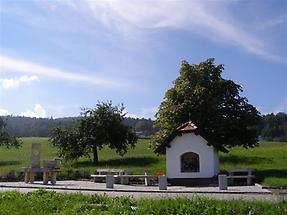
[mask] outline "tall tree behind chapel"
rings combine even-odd
[[[248,103],[248,99],[239,95],[242,91],[242,87],[231,80],[224,79],[221,75],[224,69],[223,64],[215,65],[214,59],[208,59],[198,64],[190,64],[186,61],[182,61],[179,77],[173,82],[174,86],[167,91],[156,115],[155,126],[160,130],[152,137],[152,143],[154,147],[164,142],[168,136],[172,133],[175,128],[188,121],[192,121],[200,128],[203,135],[210,141],[209,143],[215,146],[221,146],[229,148],[234,146],[253,147],[258,145],[258,124],[260,120],[260,114],[254,106]]]

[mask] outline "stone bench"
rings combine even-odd
[[[38,173],[42,173],[43,175],[43,184],[47,184],[50,179],[52,185],[56,184],[56,177],[59,172],[60,172],[60,168],[64,165],[64,160],[61,158],[56,158],[49,160],[45,160],[43,161],[44,165],[44,167],[40,167],[40,149],[41,145],[33,142],[32,147],[30,159],[30,167],[24,167],[19,171],[24,172],[25,176],[24,182],[27,183],[33,183],[35,179],[36,174]]]
[[[121,184],[129,184],[129,180],[133,178],[140,179],[144,179],[145,181],[145,185],[148,186],[151,184],[150,181],[152,179],[157,179],[158,177],[159,176],[151,175],[119,175],[115,176],[115,177],[123,179],[124,180],[120,180],[124,182]]]
[[[141,179],[141,178],[145,180],[145,185],[150,185],[150,179],[155,179],[158,177],[154,175],[91,175],[91,177],[95,179],[98,178],[104,179],[108,176],[113,176],[115,178],[119,178],[121,182],[121,184],[128,184],[130,183],[130,179],[134,178]]]
[[[106,178],[107,175],[96,175],[92,174],[91,177],[94,178]]]
[[[253,180],[255,177],[255,175],[251,174],[256,170],[254,169],[249,168],[245,169],[237,169],[228,171],[229,175],[228,174],[227,179],[230,179],[232,185],[234,185],[234,179],[246,179],[247,184],[248,186],[252,184]]]
[[[42,173],[43,175],[43,184],[48,184],[49,179],[53,185],[56,184],[56,180],[57,174],[61,171],[58,169],[40,168],[23,168],[22,167],[21,172],[24,172],[25,175],[24,180],[25,183],[34,183],[35,177],[37,173]]]

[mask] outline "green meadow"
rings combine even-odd
[[[240,215],[245,214],[260,215],[287,214],[287,204],[284,202],[276,203],[272,202],[235,200],[231,201],[223,200],[211,200],[204,198],[196,198],[190,199],[186,198],[168,199],[142,199],[136,200],[130,197],[110,197],[103,195],[66,194],[46,191],[41,189],[34,192],[23,194],[15,192],[0,193],[0,214],[43,214],[41,215],[50,214],[114,214],[152,214],[156,215],[171,214],[192,214],[196,215],[207,214],[212,214],[216,215],[229,214]]]
[[[268,185],[281,186],[287,186],[287,142],[260,142],[260,146],[255,148],[245,149],[241,147],[233,148],[228,154],[220,153],[220,167],[221,171],[237,168],[255,168],[256,170],[255,175],[258,182]],[[88,174],[94,172],[98,168],[120,168],[138,170],[147,170],[154,174],[158,171],[165,172],[165,156],[157,156],[149,147],[149,140],[140,139],[135,148],[130,150],[123,157],[117,154],[113,151],[107,148],[103,148],[99,153],[99,163],[95,165],[87,158],[82,158],[75,162],[67,162],[65,166],[66,171],[86,171]],[[10,149],[0,148],[0,176],[6,175],[12,171],[18,172],[20,168],[29,166],[29,160],[32,143],[41,143],[41,156],[42,160],[51,159],[57,155],[57,149],[51,146],[47,138],[32,137],[30,138],[22,138],[23,142],[23,146],[19,149]]]

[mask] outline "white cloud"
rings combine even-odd
[[[18,115],[22,116],[29,117],[43,118],[47,117],[46,112],[46,110],[41,106],[43,105],[37,104],[34,106],[34,110],[32,111],[28,109],[26,112],[22,112]]]
[[[283,112],[287,113],[287,100],[285,100],[282,104],[278,105],[272,112],[278,114],[276,113]]]
[[[56,68],[46,66],[23,60],[0,55],[0,72],[5,70],[10,71],[14,71],[19,73],[32,74],[36,75],[41,76],[67,81],[80,82],[103,87],[118,88],[123,87],[127,87],[132,86],[124,81],[117,80],[113,80],[90,75],[72,72]]]
[[[157,114],[158,108],[159,107],[150,107],[148,108],[144,108],[139,111],[140,112],[135,114],[131,113],[127,113],[127,117],[138,118],[149,118],[154,119],[156,112]]]
[[[0,83],[3,88],[6,89],[14,88],[19,87],[20,84],[25,83],[36,81],[39,81],[39,79],[38,77],[34,75],[32,76],[28,76],[24,75],[19,78],[0,78]]]
[[[142,115],[147,118],[154,118],[155,115],[158,111],[158,107],[152,107],[150,108],[144,108],[142,111]]]
[[[4,116],[11,115],[11,114],[8,110],[4,109],[1,109],[0,107],[0,116]]]
[[[77,104],[46,104],[45,107],[47,111],[53,113],[53,117],[60,117],[67,116],[67,113],[72,114],[72,116],[78,116],[80,112],[81,108],[81,105]]]
[[[260,23],[260,27],[265,28],[273,27],[281,24],[285,24],[287,20],[287,16],[285,13],[284,15],[280,15],[268,20],[264,22]]]
[[[136,32],[147,29],[167,28],[180,29],[198,33],[212,40],[219,40],[222,42],[237,46],[249,52],[261,57],[275,62],[286,63],[287,59],[281,56],[269,52],[265,42],[258,36],[253,35],[240,27],[239,23],[230,21],[232,16],[227,7],[230,3],[223,1],[217,1],[216,3],[209,1],[184,0],[178,1],[167,1],[163,0],[151,1],[146,0],[140,1],[131,0],[121,1],[112,0],[100,1],[96,1],[84,0],[93,16],[104,24],[112,29],[118,30],[126,35],[130,35]]]
[[[132,118],[143,118],[135,114],[129,113],[128,113],[124,116]]]
[[[81,105],[76,104],[68,105],[58,105],[52,104],[54,105],[47,105],[46,108],[53,111],[61,113],[67,111],[65,110],[71,109],[78,108],[76,109],[80,110]]]

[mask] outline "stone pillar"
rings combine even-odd
[[[114,176],[106,176],[106,188],[113,188],[114,186]]]
[[[36,174],[35,172],[30,172],[30,181],[29,179],[30,183],[34,183],[35,178]]]
[[[167,177],[165,176],[159,176],[158,178],[159,186],[159,190],[167,190]]]
[[[149,177],[145,177],[145,185],[148,186],[152,183],[150,183],[150,178]],[[143,174],[146,176],[148,176],[148,173],[146,172]]]
[[[47,172],[43,172],[43,184],[48,184],[49,178],[49,173]]]
[[[126,172],[121,172],[119,173],[120,179],[120,183],[124,185],[130,184],[129,183],[129,178],[127,177],[122,177],[120,176],[127,175]]]
[[[51,172],[51,184],[53,185],[57,184],[56,183],[57,172]]]
[[[40,168],[40,149],[41,145],[37,143],[33,143],[32,146],[31,156],[30,158],[31,168]]]
[[[219,190],[227,190],[227,176],[225,175],[218,175],[218,182]]]
[[[25,183],[29,183],[30,179],[30,172],[28,171],[25,172],[25,177],[24,181]]]
[[[252,183],[252,171],[250,170],[248,170],[247,186],[248,185],[249,187]]]

